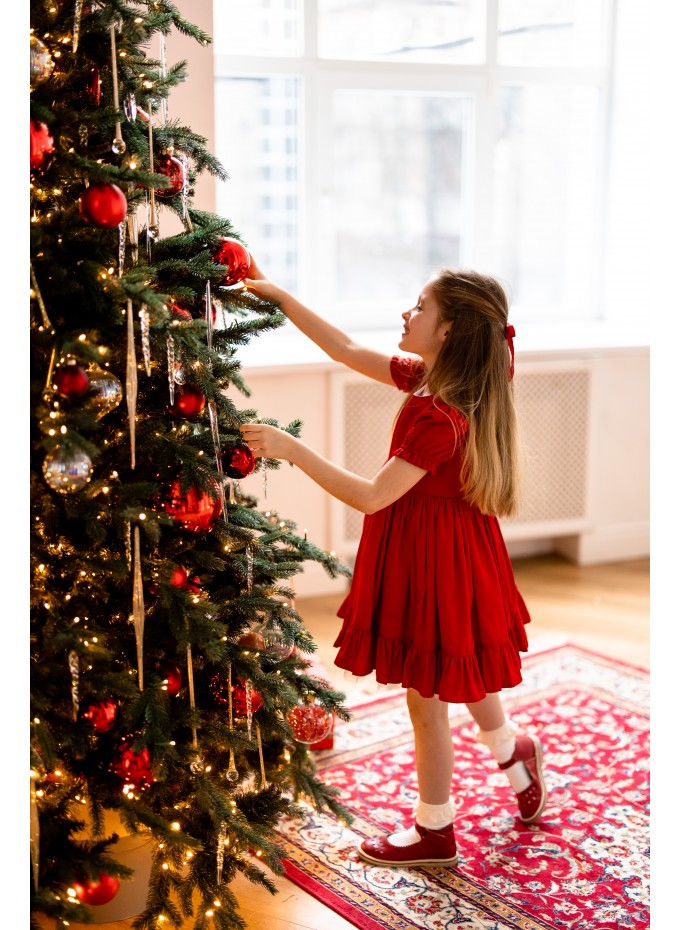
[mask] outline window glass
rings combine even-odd
[[[528,86],[503,86],[499,96],[498,129],[495,153],[494,214],[494,266],[497,273],[510,284],[513,302],[523,315],[551,319],[567,313],[569,317],[593,315],[593,276],[596,254],[598,217],[600,210],[598,149],[600,117],[600,94],[592,87]]]
[[[302,53],[302,24],[303,0],[213,0],[213,37],[215,54],[246,55],[298,55]]]
[[[596,66],[602,64],[603,46],[603,0],[499,0],[498,60],[500,64],[526,66]]]
[[[458,264],[465,227],[464,182],[464,155],[471,103],[467,96],[369,91],[337,90],[332,97],[332,138],[334,254],[337,299],[342,302],[366,302],[393,298],[413,300],[428,277],[441,266]]]
[[[319,55],[328,58],[457,63],[479,63],[484,59],[485,37],[485,3],[481,0],[369,0],[318,0]]]
[[[217,212],[230,220],[256,256],[259,264],[283,287],[294,290],[297,286],[298,236],[290,231],[298,228],[299,178],[298,153],[300,109],[300,80],[291,76],[224,78],[216,80],[216,118],[217,152],[229,175],[229,180],[218,185]]]

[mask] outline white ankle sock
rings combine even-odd
[[[415,807],[416,821],[419,825],[428,829],[440,829],[447,826],[454,820],[454,803],[450,798],[445,804],[435,805],[426,804],[419,799]],[[393,846],[408,846],[420,841],[421,837],[413,825],[409,829],[390,835],[388,839]]]
[[[487,746],[498,763],[504,763],[512,757],[514,751],[517,728],[511,721],[507,720],[502,726],[494,730],[484,731],[478,728],[476,734],[477,741]],[[518,793],[527,788],[531,783],[531,779],[523,762],[517,762],[504,771],[513,789]]]

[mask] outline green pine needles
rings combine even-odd
[[[344,696],[308,672],[315,645],[295,609],[290,581],[307,560],[319,561],[332,577],[349,570],[297,532],[294,523],[239,492],[222,465],[240,442],[239,425],[259,414],[237,404],[249,392],[239,373],[238,346],[284,322],[277,308],[225,283],[226,266],[214,260],[223,237],[239,240],[228,220],[193,207],[193,184],[203,170],[223,179],[227,174],[196,133],[165,116],[163,102],[186,76],[185,62],[166,68],[162,55],[148,57],[172,28],[207,44],[209,37],[183,18],[168,0],[132,3],[110,0],[70,4],[32,0],[31,7],[31,659],[31,911],[55,919],[58,926],[94,918],[89,906],[105,903],[131,874],[119,852],[131,836],[147,842],[150,872],[145,909],[134,927],[243,928],[230,884],[237,873],[275,891],[264,865],[279,875],[283,869],[275,829],[283,817],[301,816],[300,799],[350,820],[334,789],[320,782],[308,746],[290,724],[289,712],[302,702],[345,720]],[[183,232],[161,239],[152,222],[159,211],[174,212]],[[184,172],[177,187],[168,165]],[[302,425],[297,421],[284,427],[297,435]],[[117,69],[112,71],[112,23]]]

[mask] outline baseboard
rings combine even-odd
[[[598,528],[591,532],[554,539],[554,550],[576,564],[584,566],[644,558],[650,558],[650,528],[649,521],[642,521],[638,523],[612,525]]]

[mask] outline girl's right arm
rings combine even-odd
[[[356,344],[350,337],[305,306],[289,293],[266,279],[251,256],[250,275],[243,283],[260,297],[279,303],[282,311],[301,332],[307,336],[331,358],[375,380],[394,386],[394,381],[390,372],[391,356],[379,352]]]

